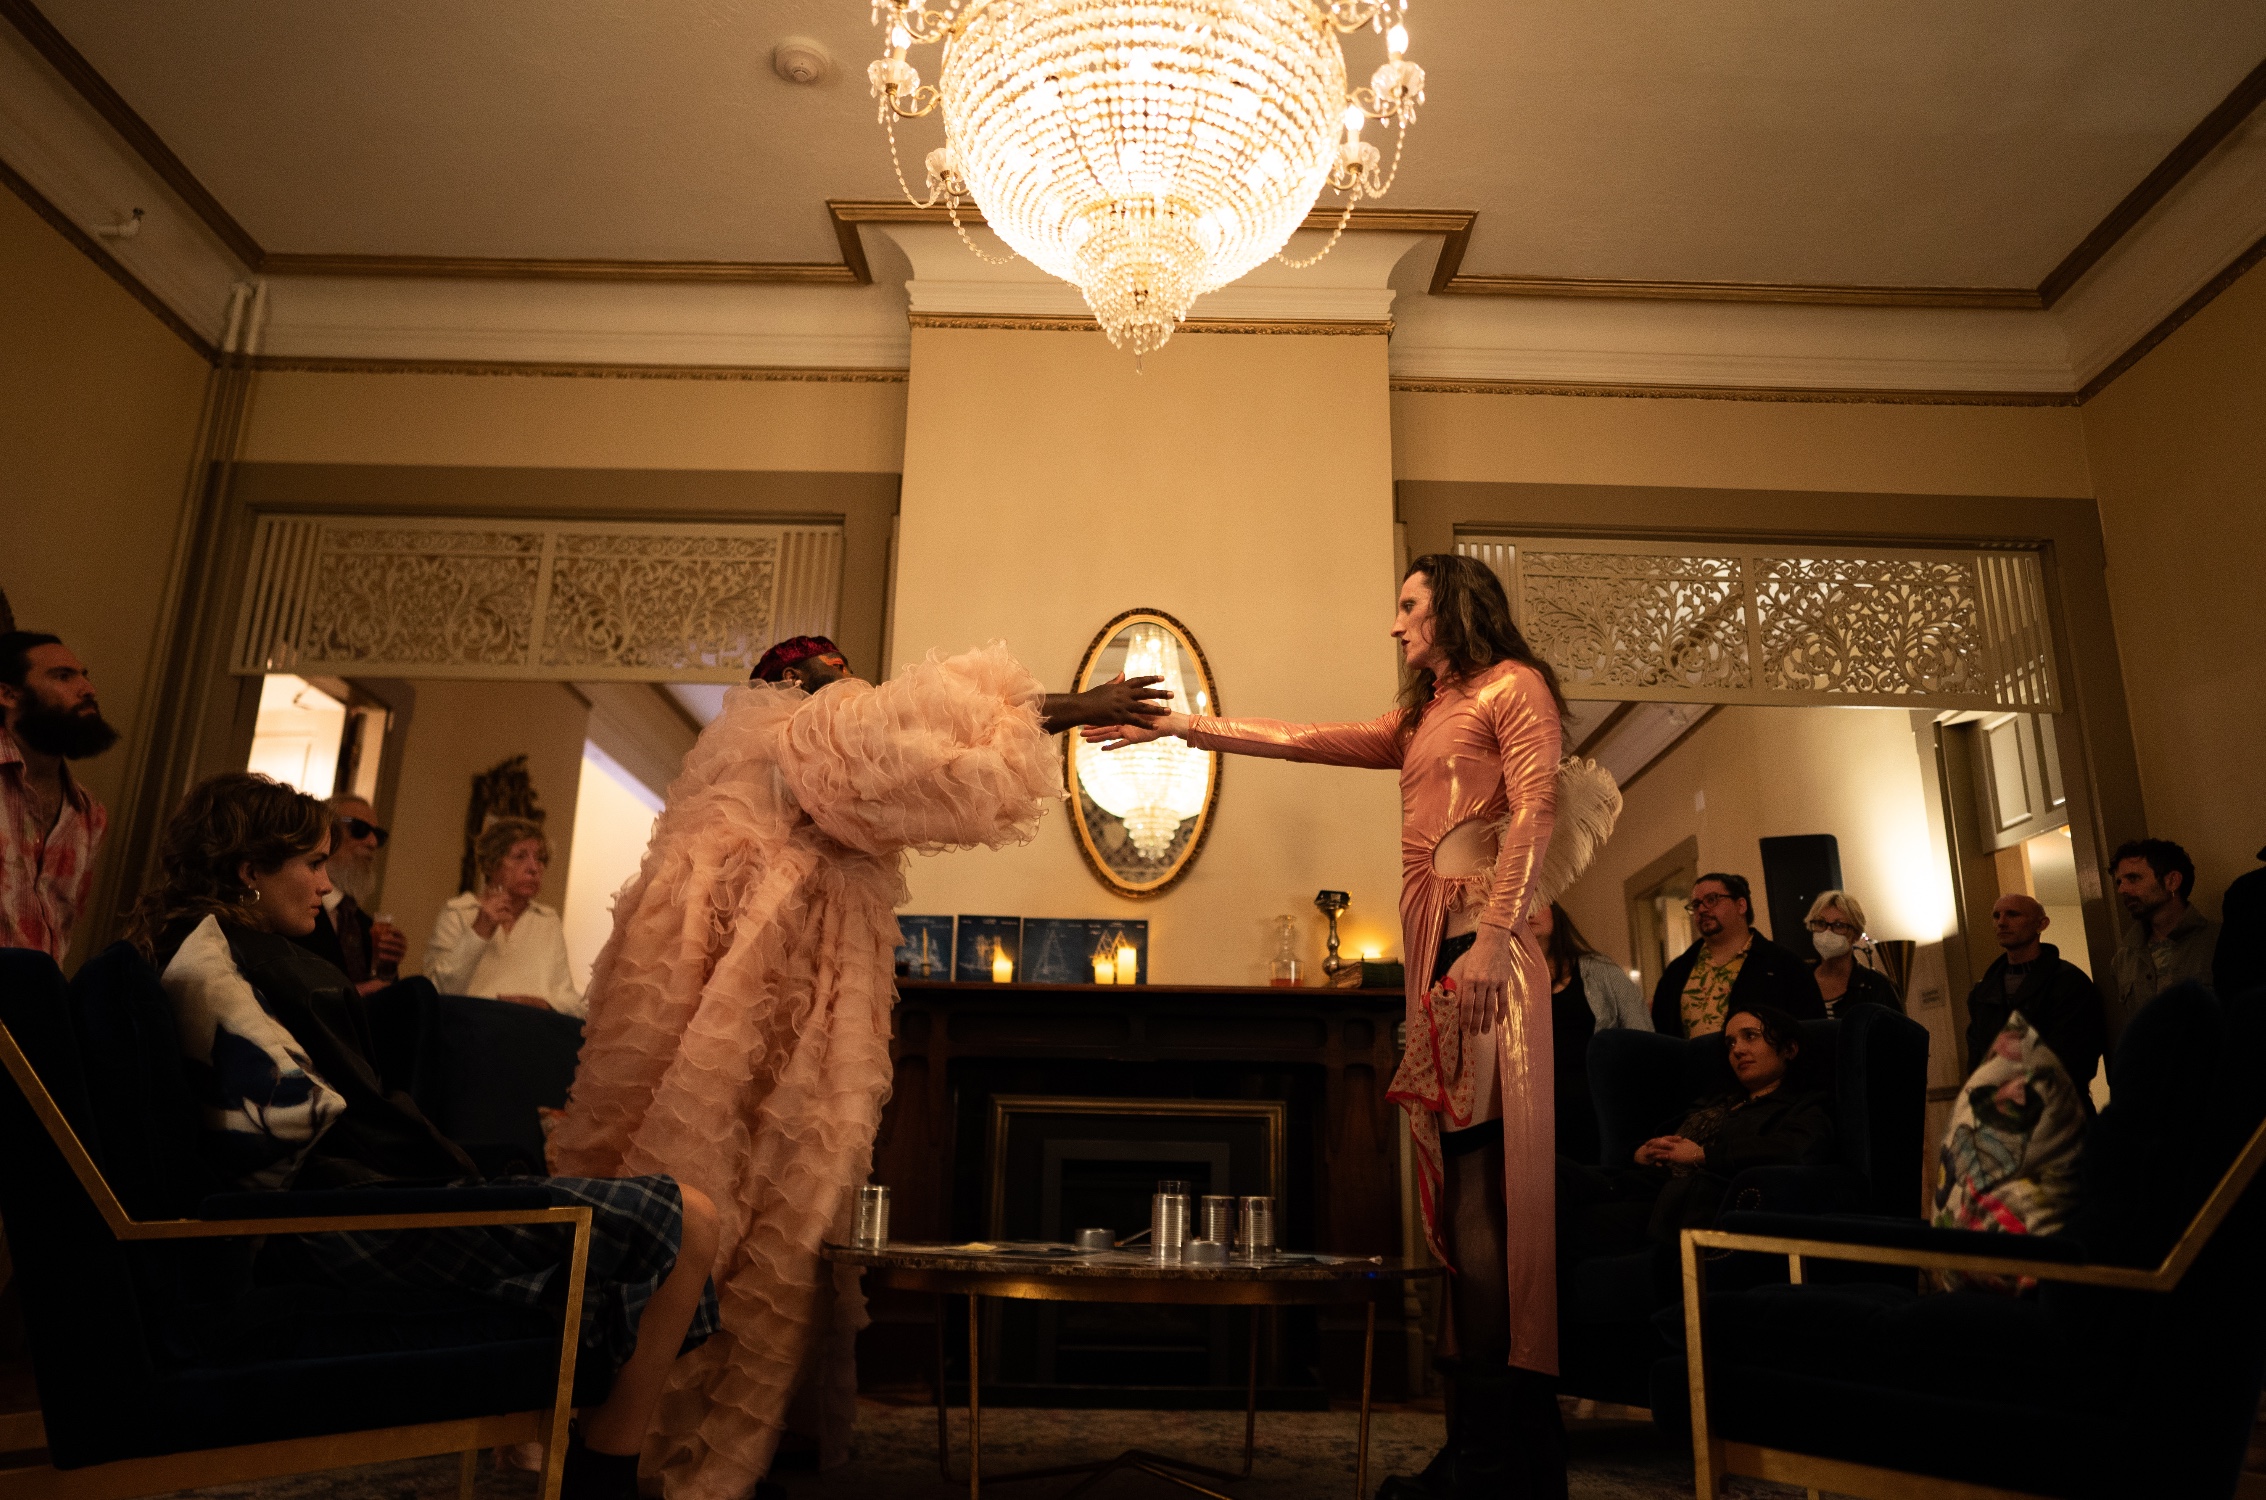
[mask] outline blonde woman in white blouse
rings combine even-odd
[[[476,839],[474,852],[484,889],[452,897],[439,915],[423,961],[426,975],[441,992],[507,1001],[584,1018],[587,1004],[572,982],[561,917],[556,909],[535,900],[551,857],[549,842],[538,823],[510,818],[493,821]]]

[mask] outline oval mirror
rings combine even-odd
[[[1074,732],[1066,736],[1066,782],[1071,792],[1076,836],[1089,866],[1103,883],[1121,895],[1138,897],[1160,893],[1187,872],[1204,843],[1216,805],[1222,757],[1171,737],[1107,752]],[[1075,685],[1079,692],[1118,676],[1162,675],[1176,713],[1218,714],[1218,696],[1205,657],[1190,632],[1171,615],[1140,608],[1117,616],[1102,629],[1082,659]]]

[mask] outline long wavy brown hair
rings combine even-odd
[[[1569,710],[1552,667],[1534,652],[1514,622],[1505,589],[1493,571],[1474,558],[1437,552],[1414,558],[1402,580],[1422,573],[1432,594],[1434,643],[1455,676],[1467,679],[1506,659],[1529,666],[1541,677],[1561,718]],[[1403,711],[1400,732],[1404,738],[1412,733],[1436,690],[1435,674],[1430,669],[1412,669],[1403,664],[1399,705]]]
[[[190,790],[166,826],[160,854],[161,882],[142,897],[127,919],[125,937],[153,962],[162,936],[183,919],[216,915],[226,924],[253,925],[250,892],[239,876],[245,863],[265,873],[318,848],[331,836],[332,814],[321,801],[255,772],[228,772],[208,778]]]

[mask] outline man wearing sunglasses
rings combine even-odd
[[[1736,873],[1713,872],[1699,876],[1685,905],[1698,939],[1667,967],[1655,989],[1652,1008],[1655,1029],[1665,1035],[1690,1037],[1722,1030],[1728,1016],[1757,1003],[1772,1006],[1799,1020],[1825,1017],[1823,999],[1799,957],[1754,929],[1750,882]]]
[[[375,858],[388,839],[388,830],[378,825],[374,808],[361,797],[343,793],[328,800],[333,816],[331,853],[326,868],[332,887],[313,931],[293,941],[333,963],[366,995],[398,979],[398,966],[407,953],[406,935],[389,923],[378,922],[368,908],[376,899]]]

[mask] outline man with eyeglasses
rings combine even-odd
[[[1798,1019],[1824,1018],[1824,1001],[1799,957],[1753,929],[1750,882],[1738,874],[1711,872],[1698,878],[1685,905],[1699,938],[1668,966],[1654,992],[1652,1011],[1655,1029],[1665,1035],[1691,1037],[1721,1031],[1729,1015],[1758,1003],[1775,1007]]]
[[[352,980],[360,993],[369,994],[394,982],[407,951],[406,935],[389,923],[379,923],[367,908],[376,898],[375,859],[389,837],[388,830],[378,825],[374,808],[363,798],[343,793],[328,800],[334,818],[331,851],[326,868],[332,887],[313,931],[292,940],[331,962]]]

